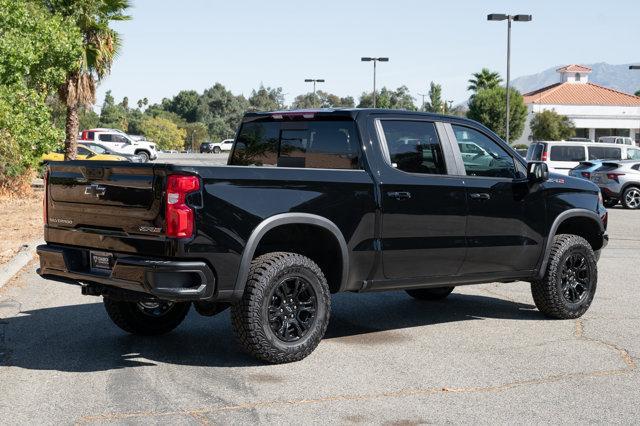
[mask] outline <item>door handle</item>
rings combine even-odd
[[[471,193],[470,196],[473,199],[484,200],[488,200],[491,198],[489,193]]]
[[[411,198],[411,194],[410,192],[402,191],[395,191],[393,192],[387,192],[387,196],[401,200],[409,199]]]

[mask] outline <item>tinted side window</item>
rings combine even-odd
[[[348,120],[322,121],[281,122],[252,122],[243,124],[238,137],[230,164],[235,165],[249,165],[291,167],[312,168],[355,169],[359,168],[358,154],[359,150],[358,137],[354,121]]]
[[[591,146],[587,147],[589,158],[589,160],[603,159],[610,160],[617,160],[621,159],[621,148],[603,147],[598,147]]]
[[[383,120],[381,122],[392,166],[400,170],[411,173],[432,174],[446,174],[446,167],[441,146],[434,123],[428,122],[393,120]]]
[[[88,132],[87,134],[87,138],[88,140],[92,140],[93,142],[94,138],[95,133],[93,132]]]
[[[550,160],[553,161],[571,161],[569,162],[584,161],[585,159],[585,150],[583,146],[552,146],[550,152]]]
[[[460,149],[467,176],[474,176],[497,177],[513,178],[517,177],[516,167],[513,159],[502,147],[485,135],[473,129],[467,127],[456,125],[452,125]]]
[[[77,149],[77,153],[80,155],[85,155],[85,156],[93,154],[90,151],[85,148],[81,146],[78,146]]]
[[[638,149],[628,148],[627,150],[627,154],[626,159],[640,160],[640,150]]]
[[[101,141],[108,142],[112,142],[112,135],[110,134],[100,134],[99,136],[99,140]]]

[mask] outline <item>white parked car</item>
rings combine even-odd
[[[636,159],[640,160],[640,148],[624,144],[615,144],[599,142],[580,142],[558,141],[538,141],[532,143],[528,149],[526,157],[527,161],[542,161],[546,163],[550,172],[558,173],[568,175],[570,170],[576,167],[580,162],[594,160],[615,160]]]
[[[230,152],[232,150],[234,139],[227,139],[220,142],[214,143],[216,142],[207,142],[202,144],[200,148],[200,152],[203,153],[205,152],[212,153]]]
[[[629,145],[634,146],[635,144],[632,138],[631,137],[613,136],[604,136],[598,138],[598,142],[603,143],[620,144],[625,145]]]
[[[80,133],[80,142],[97,142],[109,148],[112,152],[130,155],[136,155],[142,158],[143,162],[157,159],[157,152],[155,143],[144,140],[137,140],[117,129],[99,128],[85,130]]]

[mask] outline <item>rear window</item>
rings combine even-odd
[[[347,169],[360,169],[358,158],[359,142],[355,124],[352,120],[338,118],[298,121],[255,121],[242,124],[229,165],[247,165],[281,167]]]
[[[605,147],[601,147],[589,146],[587,148],[589,155],[589,160],[603,159],[608,160],[614,159],[617,160],[622,159],[621,148]]]
[[[585,159],[585,150],[583,146],[552,146],[550,152],[550,161],[567,161],[571,162],[584,161]]]

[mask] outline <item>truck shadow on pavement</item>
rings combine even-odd
[[[228,310],[212,318],[199,316],[192,311],[184,323],[171,333],[158,337],[142,337],[127,335],[110,322],[101,303],[82,304],[25,311],[13,317],[0,319],[0,366],[12,366],[27,369],[78,372],[104,371],[163,363],[194,366],[235,367],[264,365],[242,352],[233,339]],[[357,339],[353,342],[394,344],[386,332],[402,329],[452,322],[486,319],[539,320],[544,318],[533,306],[486,296],[452,294],[447,300],[435,302],[416,301],[402,292],[335,295],[332,305],[332,315],[325,339]]]

